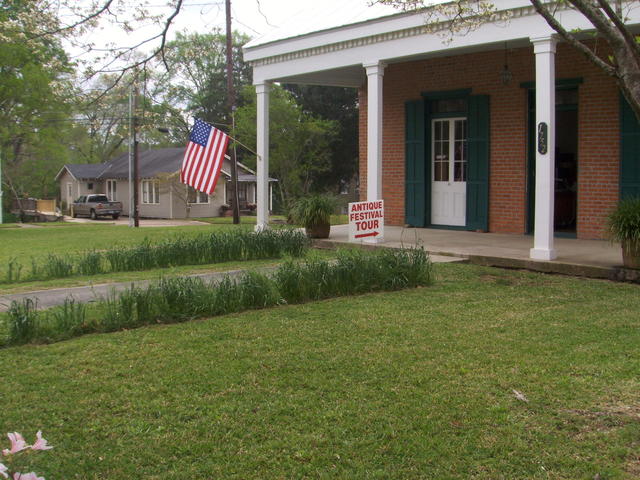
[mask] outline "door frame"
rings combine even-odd
[[[530,235],[534,233],[535,217],[535,183],[536,161],[535,149],[536,143],[536,137],[535,82],[522,82],[521,87],[527,89],[527,149],[526,182],[526,203],[527,201],[525,232]],[[579,85],[583,83],[583,78],[566,78],[556,80],[556,91],[575,89],[579,91]],[[579,96],[577,104],[556,105],[556,111],[563,110],[579,110]],[[576,233],[563,233],[554,233],[554,236],[572,238],[576,238]],[[579,154],[580,132],[578,123],[578,152]],[[576,217],[576,232],[578,227]],[[578,182],[577,186],[578,190],[580,186]],[[579,156],[577,160],[579,166]]]
[[[465,121],[465,129],[464,141],[468,142],[468,119],[467,115],[462,116],[458,115],[447,116],[450,114],[443,115],[433,116],[430,120],[430,144],[427,150],[429,151],[428,162],[431,178],[431,183],[430,187],[431,193],[431,216],[432,220],[431,224],[436,227],[466,227],[466,175],[468,156],[468,145],[465,151],[466,153],[464,161],[464,191],[465,204],[464,219],[462,225],[434,223],[433,220],[434,194],[435,172],[436,163],[435,152],[435,128],[436,122],[441,122],[445,121],[449,122],[448,155],[448,181],[449,185],[456,182],[455,177],[455,144],[456,140],[455,135],[455,121]]]

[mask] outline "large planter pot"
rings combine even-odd
[[[310,227],[305,227],[305,232],[309,238],[317,238],[321,239],[328,238],[330,233],[330,224],[329,223],[325,224],[320,224],[314,225]]]
[[[627,240],[622,242],[622,248],[623,264],[625,268],[640,269],[640,242],[632,242]]]

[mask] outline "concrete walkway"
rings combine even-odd
[[[616,280],[640,281],[640,271],[623,269],[621,249],[619,245],[613,245],[608,241],[555,238],[555,247],[557,251],[557,259],[551,262],[531,260],[528,253],[533,244],[533,236],[489,233],[479,233],[466,231],[384,226],[385,241],[375,246],[394,248],[420,246],[432,254],[457,256],[477,264],[510,268],[520,268],[538,271]],[[348,243],[348,225],[332,226],[330,240],[314,242],[320,247],[332,247]]]
[[[7,311],[12,301],[21,301],[27,298],[37,301],[37,305],[38,309],[44,309],[64,303],[65,299],[71,298],[78,302],[83,303],[93,302],[106,297],[113,292],[118,292],[129,289],[133,284],[137,287],[145,287],[158,279],[146,280],[124,282],[108,283],[75,287],[68,287],[26,292],[14,294],[0,295],[0,312]],[[190,277],[198,277],[207,282],[222,280],[224,276],[235,277],[240,276],[245,270],[232,270],[221,272],[212,272],[188,275]],[[264,267],[256,269],[256,271],[267,272],[274,270],[277,267]]]
[[[208,223],[190,219],[149,219],[145,218],[139,220],[140,227],[158,227],[181,226],[202,226],[211,225]],[[91,224],[114,225],[128,225],[130,220],[126,217],[121,217],[116,220],[109,218],[104,218],[93,220],[88,218],[80,217],[75,218],[68,216],[63,217],[64,222],[70,223]]]

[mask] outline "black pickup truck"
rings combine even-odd
[[[89,216],[92,220],[102,216],[111,216],[114,220],[118,218],[122,212],[122,206],[121,202],[115,202],[109,201],[107,196],[103,194],[94,194],[90,195],[84,195],[78,198],[71,206],[71,212],[73,219],[80,215],[85,216]]]

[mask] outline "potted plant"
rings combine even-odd
[[[623,256],[623,263],[626,268],[640,269],[640,197],[632,197],[621,200],[614,211],[608,216],[608,230],[611,240],[621,243]]]
[[[228,204],[222,204],[219,208],[220,216],[231,216],[233,212],[231,206]]]
[[[328,238],[330,231],[330,217],[336,207],[336,199],[327,195],[311,195],[302,198],[295,202],[291,210],[291,214],[296,223],[304,227],[308,237],[313,238]]]

